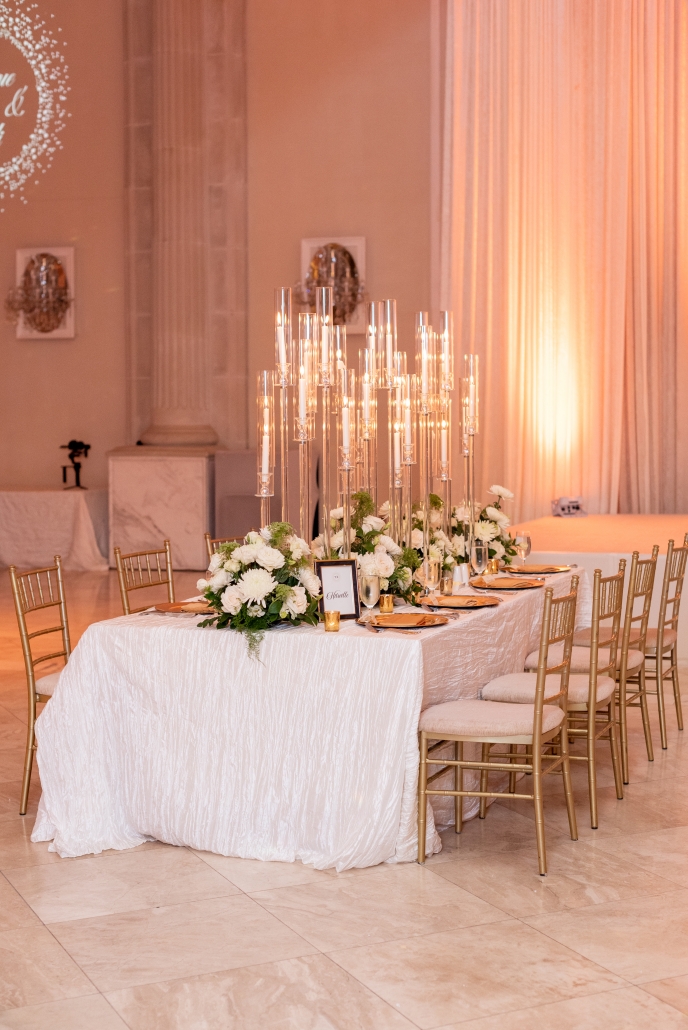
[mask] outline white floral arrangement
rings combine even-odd
[[[439,496],[432,494],[430,498],[430,509],[428,516],[430,533],[429,558],[440,561],[444,570],[451,570],[457,564],[468,562],[467,544],[470,527],[470,513],[467,508],[453,506],[449,536],[442,529],[444,522],[443,502]],[[509,565],[516,553],[515,543],[508,531],[511,521],[509,517],[502,509],[503,500],[513,500],[513,493],[504,486],[494,485],[489,488],[489,494],[497,499],[481,509],[478,504],[473,519],[473,534],[476,541],[487,543],[489,557],[499,559]],[[421,506],[415,506],[411,545],[421,553],[423,547],[423,510]]]
[[[400,547],[385,531],[388,527],[389,504],[382,505],[379,515],[374,514],[375,506],[371,496],[365,491],[360,491],[352,495],[353,506],[351,513],[351,551],[356,560],[360,573],[367,576],[376,575],[380,577],[380,589],[412,602],[421,588],[414,578],[414,571],[421,565],[417,553],[413,548]],[[313,541],[313,553],[318,558],[343,558],[346,552],[344,536],[344,511],[341,507],[330,511],[331,526],[330,551],[327,555],[322,534]]]
[[[250,656],[257,657],[264,631],[279,623],[316,625],[321,582],[312,570],[310,549],[306,541],[297,536],[289,523],[275,522],[258,532],[249,532],[242,544],[237,541],[224,544],[211,558],[206,578],[198,580],[197,586],[216,613],[199,624],[203,627],[230,628],[247,634]]]

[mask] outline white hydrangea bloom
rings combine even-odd
[[[241,593],[238,586],[234,585],[226,588],[222,595],[221,602],[222,610],[234,616],[238,612],[241,607],[243,602]]]

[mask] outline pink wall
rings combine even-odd
[[[61,467],[66,455],[58,446],[77,436],[94,447],[84,467],[84,482],[92,487],[107,485],[106,451],[124,442],[125,404],[123,258],[123,121],[122,0],[101,0],[91,3],[74,0],[41,0],[43,13],[56,15],[48,24],[65,39],[71,89],[66,106],[71,115],[62,136],[65,149],[57,154],[52,167],[37,184],[26,186],[27,206],[16,199],[4,202],[5,211],[0,216],[0,298],[15,281],[15,248],[45,245],[75,246],[76,271],[76,338],[72,340],[16,340],[14,326],[0,320],[0,488],[14,486],[61,487]]]

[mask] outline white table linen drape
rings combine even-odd
[[[51,849],[66,857],[132,847],[150,839],[246,858],[304,862],[319,868],[347,869],[391,861],[413,861],[416,851],[417,729],[420,709],[442,701],[476,697],[481,686],[495,675],[522,670],[525,656],[537,643],[544,592],[536,589],[507,597],[502,604],[417,635],[373,634],[349,622],[337,636],[309,626],[270,631],[262,642],[260,662],[248,658],[245,639],[236,632],[197,628],[197,618],[136,615],[93,624],[84,634],[62,674],[56,693],[37,721],[38,759],[43,790],[32,840],[52,840]],[[451,799],[437,799],[436,816],[441,823],[451,822]],[[589,590],[586,578],[582,584],[579,620],[589,622]],[[549,579],[557,595],[569,589],[570,573]],[[428,853],[441,849],[432,818],[428,827]]]
[[[41,567],[53,564],[55,554],[61,555],[64,569],[71,571],[108,571],[107,560],[99,549],[94,518],[100,516],[104,522],[106,506],[103,502],[106,492],[74,490],[24,490],[0,491],[0,565],[15,565],[22,569]],[[99,535],[107,546],[107,526],[98,525]]]

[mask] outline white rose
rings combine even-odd
[[[226,588],[222,595],[221,602],[222,609],[232,615],[236,614],[242,606],[243,600],[238,586],[234,585]]]
[[[393,558],[385,552],[385,551],[374,553],[376,574],[387,579],[394,571],[395,566]]]
[[[499,528],[496,523],[482,520],[475,523],[474,530],[474,534],[477,539],[484,542],[488,542],[499,536]]]
[[[211,556],[209,564],[208,571],[211,574],[215,573],[217,570],[223,566],[225,559],[224,555],[217,552]]]
[[[499,485],[492,485],[488,491],[491,495],[500,497],[506,499],[513,499],[514,495],[511,491],[504,487]]]
[[[228,573],[233,574],[237,572],[241,567],[241,563],[234,558],[231,558],[225,562],[223,567]]]
[[[259,532],[254,531],[250,531],[245,538],[245,544],[261,544],[264,542]]]
[[[381,534],[376,545],[376,549],[381,546],[389,553],[393,555],[397,555],[401,553],[402,548],[398,546],[392,538],[384,534]]]
[[[285,603],[286,608],[292,617],[294,617],[304,613],[308,606],[308,601],[306,591],[303,586],[296,586],[291,588],[291,592]]]
[[[208,580],[200,578],[197,582],[196,587],[197,585],[197,590],[201,591],[205,591],[208,587]]]
[[[506,554],[504,546],[497,540],[491,541],[490,547],[494,552],[493,557],[500,559]]]
[[[310,554],[310,550],[306,541],[294,534],[287,539],[287,545],[294,561],[298,561]]]
[[[301,583],[306,589],[310,595],[315,596],[320,593],[321,585],[319,577],[308,567],[304,567],[298,571],[298,577]]]
[[[431,509],[429,513],[429,523],[431,527],[435,528],[441,525],[442,521],[442,512],[436,509]]]
[[[362,522],[362,530],[366,533],[374,531],[379,531],[383,529],[385,524],[383,519],[372,515],[367,515]]]
[[[507,528],[510,524],[510,518],[503,512],[499,509],[492,506],[487,506],[485,510],[489,519],[497,523],[502,528]]]
[[[220,569],[212,575],[208,582],[209,589],[216,593],[229,584],[230,578],[227,572],[223,569]]]
[[[261,540],[260,545],[254,542],[245,544],[235,549],[232,553],[232,557],[243,565],[249,565],[256,561],[257,555],[264,545]],[[256,533],[251,535],[257,536]]]
[[[242,600],[248,602],[260,602],[277,587],[277,583],[267,570],[261,568],[257,569],[250,569],[245,572],[240,579],[237,586],[241,594]]]
[[[265,569],[272,571],[283,566],[286,560],[284,556],[280,550],[267,546],[263,546],[259,551],[256,557],[256,562]]]
[[[413,529],[411,539],[411,547],[418,549],[422,549],[424,541],[423,534],[422,530],[418,529]]]

